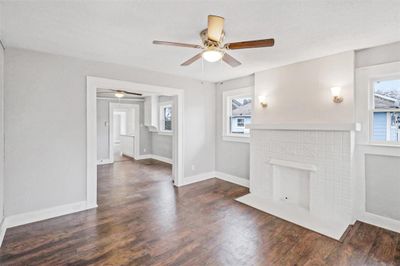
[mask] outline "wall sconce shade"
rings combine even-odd
[[[266,108],[268,105],[266,100],[266,96],[260,96],[258,97],[260,105],[264,108]]]
[[[333,102],[335,103],[339,103],[343,102],[344,99],[341,95],[340,97],[341,93],[341,87],[339,87],[335,86],[337,87],[332,87],[331,89],[331,93],[333,97]]]

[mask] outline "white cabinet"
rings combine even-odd
[[[150,131],[155,132],[153,131],[158,131],[158,124],[159,126],[158,117],[159,113],[158,112],[158,96],[147,96],[149,97],[145,97],[144,106],[144,125],[148,127]]]
[[[132,135],[121,135],[120,138],[120,145],[121,153],[130,157],[134,158],[135,144],[134,138],[136,138]]]

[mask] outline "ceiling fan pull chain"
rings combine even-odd
[[[204,58],[201,58],[202,66],[202,79],[204,80],[205,75],[204,66]]]

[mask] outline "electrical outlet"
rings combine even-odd
[[[196,169],[194,164],[193,166],[192,164],[191,168],[193,172],[195,169]]]
[[[146,152],[146,148],[145,149],[144,147],[143,152]]]

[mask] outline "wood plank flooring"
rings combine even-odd
[[[192,265],[396,265],[400,265],[400,235],[374,226],[358,222],[353,227],[342,243],[321,235],[234,201],[238,197],[247,193],[249,189],[216,179],[209,180],[179,188],[172,187],[171,178],[171,166],[155,161],[140,162],[124,161],[98,167],[98,198],[99,208],[18,227],[7,230],[3,245],[0,251],[0,265],[7,265]]]

